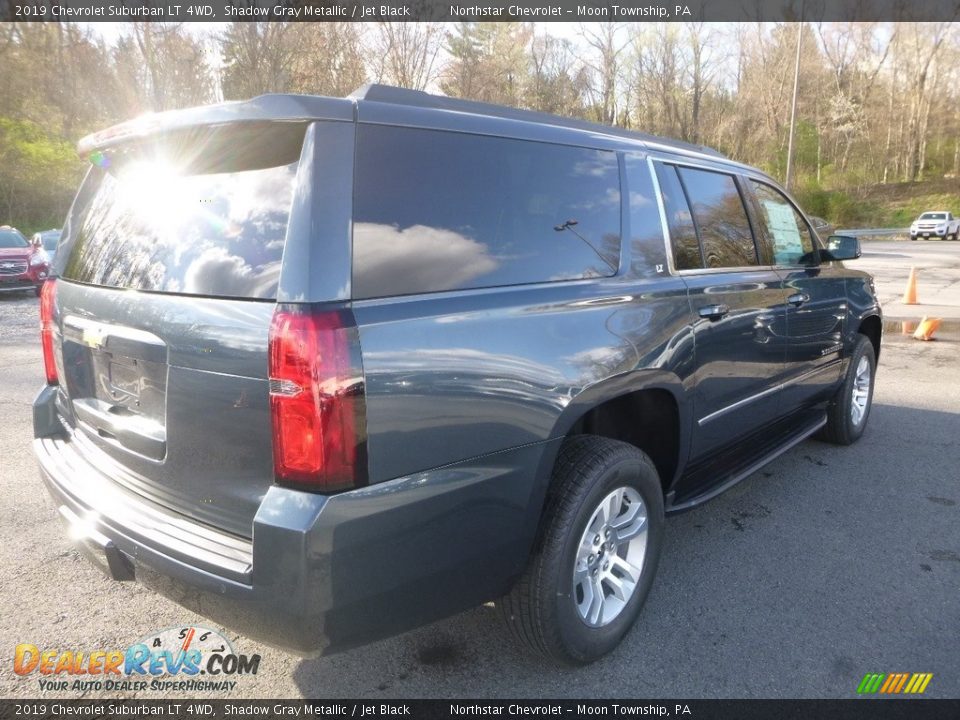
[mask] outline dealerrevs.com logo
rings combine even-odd
[[[40,691],[142,691],[146,690],[195,692],[202,691],[232,691],[237,683],[236,677],[257,674],[261,658],[259,654],[247,655],[236,653],[228,640],[217,631],[196,626],[167,629],[153,633],[124,649],[103,650],[43,649],[28,643],[17,644],[14,655],[14,672],[19,676],[36,678]]]

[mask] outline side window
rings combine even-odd
[[[363,298],[615,275],[620,257],[620,188],[618,160],[614,152],[459,133],[370,125],[359,126],[354,193],[354,297]]]
[[[774,249],[774,261],[776,265],[798,265],[815,263],[814,244],[809,227],[791,203],[781,192],[766,184],[751,180],[751,184],[755,193],[761,213],[761,218]]]
[[[751,229],[744,205],[733,176],[723,173],[679,166],[678,171],[691,206],[705,257],[705,268],[739,267],[757,265],[758,258]]]
[[[625,158],[629,216],[632,272],[637,277],[655,277],[667,274],[666,251],[662,226],[652,179],[649,166],[644,156],[627,154]]]
[[[674,166],[655,163],[655,167],[663,201],[674,257],[674,263],[677,270],[698,269],[703,267],[702,255],[691,212]]]

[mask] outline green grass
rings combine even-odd
[[[795,194],[807,213],[823,217],[839,227],[905,228],[923,212],[933,210],[946,210],[960,216],[960,181],[955,178],[917,183],[898,183],[872,186],[854,190],[829,190],[813,187],[799,188]]]

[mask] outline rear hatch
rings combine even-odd
[[[58,409],[71,430],[76,450],[129,491],[202,522],[248,538],[258,505],[274,478],[267,373],[268,332],[275,303],[286,232],[305,127],[302,123],[247,122],[176,131],[93,153],[89,173],[74,205],[58,259],[57,301],[61,326],[55,353],[60,383]]]

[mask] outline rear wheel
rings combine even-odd
[[[828,407],[828,422],[821,434],[822,439],[841,445],[849,445],[858,440],[864,432],[872,405],[872,399],[876,366],[875,354],[873,346],[869,339],[863,335],[858,335],[858,339],[852,353],[845,380]]]
[[[663,496],[657,471],[648,457],[632,445],[599,437],[583,435],[566,440],[559,454],[538,541],[526,570],[510,594],[497,602],[512,634],[531,649],[564,664],[577,665],[590,663],[614,649],[636,620],[651,587],[661,551],[663,528]]]

